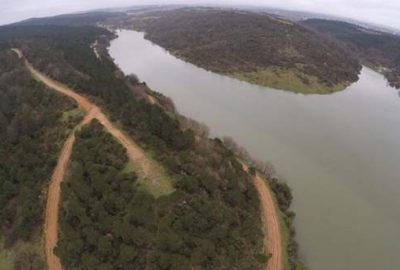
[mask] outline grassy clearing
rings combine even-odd
[[[151,167],[157,171],[163,173],[159,173],[152,175],[146,176],[140,167],[130,166],[134,171],[138,173],[138,184],[145,190],[151,194],[156,198],[166,195],[170,194],[175,191],[173,184],[173,180],[168,176],[163,167],[154,161],[150,160],[148,161],[152,163]]]
[[[231,76],[237,79],[249,82],[255,84],[268,87],[295,92],[295,93],[312,94],[329,94],[338,91],[343,90],[347,85],[347,83],[343,83],[336,85],[332,86],[328,86],[324,84],[320,83],[316,77],[304,74],[294,69],[269,68],[265,69],[260,69],[256,71],[252,72],[239,72],[231,74]]]
[[[78,108],[76,108],[66,111],[64,111],[60,119],[61,123],[67,127],[68,127],[67,134],[69,134],[78,123],[84,118],[85,114],[85,113],[82,109]]]
[[[299,262],[298,261],[296,268],[298,270],[309,270],[303,263]]]
[[[35,262],[30,262],[36,265],[44,266],[44,260],[43,243],[42,238],[39,232],[35,233],[35,234],[30,242],[25,242],[19,241],[15,244],[14,244],[12,248],[8,249],[0,248],[0,270],[14,270],[14,263],[16,259],[21,259],[21,254],[31,254],[31,258],[35,258]],[[0,246],[3,247],[4,242],[0,238]]]
[[[175,190],[173,186],[173,180],[168,176],[163,167],[154,161],[150,160],[148,161],[152,163],[151,167],[156,169],[158,172],[162,172],[161,174],[157,174],[149,176],[145,176],[140,166],[134,166],[129,160],[121,172],[127,174],[135,171],[138,175],[138,183],[140,188],[151,194],[156,198],[165,195],[171,194]]]
[[[67,123],[71,122],[75,122],[79,119],[81,119],[84,115],[85,114],[84,111],[79,108],[74,108],[74,109],[67,111],[63,112],[61,119],[62,122]]]
[[[154,154],[149,151],[146,147],[142,145],[138,145],[145,153],[148,162],[154,173],[150,175],[146,176],[143,171],[139,164],[133,165],[129,160],[122,171],[122,173],[129,173],[135,171],[138,176],[138,183],[141,188],[151,194],[156,198],[173,193],[176,190],[173,186],[173,179],[169,176],[165,170],[166,169],[153,158]],[[124,134],[128,138],[132,140],[130,135],[124,131],[123,125],[118,121],[112,123],[114,123]]]
[[[13,270],[13,264],[14,258],[15,256],[11,250],[7,250],[2,248],[0,250],[0,269],[5,270]],[[3,241],[0,241],[0,245],[3,246]]]

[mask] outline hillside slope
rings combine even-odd
[[[133,82],[120,73],[104,50],[100,49],[101,59],[97,58],[90,46],[97,38],[103,46],[111,34],[105,30],[93,27],[43,26],[14,26],[0,29],[2,39],[8,40],[4,49],[9,51],[10,45],[20,48],[35,67],[64,83],[75,87],[90,100],[100,106],[111,120],[118,122],[118,126],[165,169],[166,177],[175,190],[153,191],[154,184],[145,186],[145,182],[158,182],[150,176],[145,178],[134,166],[125,165],[126,160],[118,149],[111,162],[106,155],[114,153],[115,146],[107,147],[109,140],[102,143],[97,139],[85,146],[77,144],[79,155],[72,156],[75,162],[84,161],[83,167],[77,172],[71,167],[72,178],[67,182],[77,188],[73,190],[79,193],[79,206],[86,210],[82,212],[71,204],[63,204],[63,210],[69,213],[62,222],[59,234],[61,241],[56,251],[66,269],[109,269],[110,265],[118,265],[118,269],[150,269],[186,269],[190,268],[213,269],[261,269],[265,264],[267,251],[264,251],[260,204],[252,179],[237,161],[235,156],[217,139],[210,139],[206,136],[197,135],[182,123],[191,122],[157,104],[151,104],[134,92]],[[27,213],[25,219],[39,226],[42,220],[36,221]],[[62,198],[70,198],[68,190],[62,187]],[[49,179],[49,175],[39,175],[42,184]],[[123,178],[124,173],[135,174],[135,177]],[[93,239],[102,241],[100,246],[93,245]],[[15,170],[8,172],[14,177],[18,177]],[[35,170],[42,172],[43,166],[37,166]],[[18,220],[25,215],[17,212]],[[53,161],[46,169],[54,167]],[[27,183],[20,179],[22,186]],[[2,201],[1,207],[8,205]],[[21,163],[23,159],[13,161]],[[7,193],[7,199],[13,198]],[[154,196],[155,192],[163,196]],[[23,233],[17,230],[16,235]]]
[[[238,78],[257,84],[298,92],[309,93],[328,93],[342,89],[348,84],[357,80],[360,67],[359,62],[345,50],[333,42],[297,24],[267,15],[242,11],[235,11],[200,8],[187,8],[165,11],[155,11],[137,14],[133,13],[124,18],[120,17],[109,22],[115,25],[146,32],[146,38],[165,48],[173,54],[206,69]]]
[[[78,95],[83,96],[98,106],[111,121],[162,167],[165,172],[165,179],[173,188],[166,189],[157,185],[158,179],[143,176],[138,168],[127,163],[126,153],[98,125],[93,123],[78,134],[77,144],[73,147],[72,162],[68,168],[65,184],[62,188],[61,220],[57,246],[55,252],[66,269],[108,269],[117,264],[119,269],[234,269],[265,269],[270,251],[264,247],[260,201],[252,177],[237,160],[237,155],[218,139],[210,139],[206,130],[200,125],[176,113],[168,99],[144,87],[137,80],[124,76],[112,61],[105,49],[113,34],[104,29],[91,26],[38,25],[27,25],[0,27],[0,42],[6,52],[12,47],[19,47],[36,69],[76,90]],[[279,199],[284,193],[275,188],[275,182],[270,181],[279,203],[279,208],[286,216],[285,223],[291,230],[292,214],[286,211],[291,198],[282,204]],[[294,266],[297,262],[297,247],[292,238],[290,243],[282,247],[288,250],[289,260]],[[74,119],[76,107],[61,118],[78,122],[81,118]],[[97,40],[99,58],[90,46]],[[42,269],[28,264],[32,262],[26,259],[25,269]],[[59,151],[65,136],[56,143]],[[42,219],[32,226],[40,229]],[[16,216],[19,220],[25,216],[20,211]],[[42,185],[50,177],[40,178]],[[44,166],[38,166],[36,170],[41,171]],[[25,242],[30,243],[32,239],[26,238]],[[20,62],[11,57],[21,67]],[[10,244],[6,250],[13,249]],[[24,186],[24,178],[20,184]],[[54,153],[52,167],[55,160]]]
[[[399,90],[400,86],[400,36],[373,30],[363,27],[345,22],[319,19],[310,19],[302,22],[302,24],[339,40],[348,46],[359,58],[365,64],[384,74],[391,86],[395,87]]]

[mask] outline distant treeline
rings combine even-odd
[[[399,90],[400,86],[400,36],[370,29],[345,22],[316,19],[310,19],[302,22],[305,25],[341,41],[350,49],[354,52],[364,64],[368,65],[381,72],[385,75],[391,86],[395,87]]]
[[[283,20],[265,14],[243,11],[226,10],[205,8],[184,8],[171,10],[142,13],[132,16],[112,18],[111,23],[121,27],[131,28],[146,32],[146,38],[167,49],[176,55],[203,68],[216,72],[231,75],[249,74],[256,73],[253,77],[255,82],[262,82],[265,75],[262,71],[268,72],[267,81],[273,86],[276,80],[299,80],[304,86],[316,87],[315,93],[324,92],[312,83],[334,91],[335,87],[356,81],[361,67],[355,57],[344,47],[333,40],[318,34],[296,23]],[[287,73],[293,75],[288,78],[280,75]],[[282,84],[290,85],[290,81]],[[288,89],[294,91],[298,89]]]

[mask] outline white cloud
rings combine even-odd
[[[0,24],[13,22],[32,17],[48,16],[57,14],[74,12],[99,8],[146,4],[219,4],[226,5],[233,4],[252,5],[278,7],[294,10],[309,11],[341,16],[393,27],[400,29],[400,0],[228,0],[173,0],[169,1],[153,0],[115,0],[111,1],[105,0],[15,0],[0,0]]]

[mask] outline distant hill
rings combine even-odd
[[[367,65],[384,74],[392,87],[400,88],[400,36],[379,31],[374,30],[353,24],[345,22],[329,20],[313,19],[309,19],[302,22],[302,24],[329,36],[339,40],[342,42],[359,57],[362,62]]]
[[[298,92],[309,93],[328,93],[342,89],[350,83],[357,80],[360,66],[357,60],[345,48],[340,46],[335,42],[316,33],[296,23],[263,14],[244,11],[213,9],[209,8],[185,8],[165,11],[155,11],[137,14],[133,13],[126,17],[118,18],[116,25],[146,32],[146,38],[162,46],[177,56],[206,69],[234,77],[257,84]]]
[[[88,25],[94,25],[97,23],[113,17],[124,15],[124,13],[116,12],[95,11],[97,12],[78,13],[72,14],[65,14],[51,17],[37,18],[32,18],[19,22],[12,24],[15,25],[63,25],[77,26]]]

